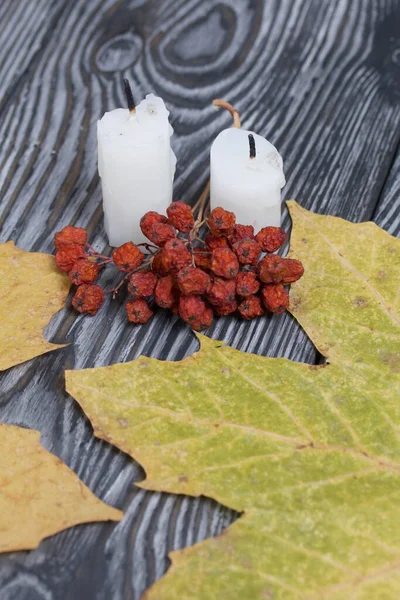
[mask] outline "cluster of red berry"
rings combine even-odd
[[[283,313],[289,306],[289,295],[285,286],[299,279],[304,273],[302,262],[273,254],[284,244],[287,235],[282,228],[266,227],[256,234],[252,226],[237,224],[234,214],[221,208],[214,209],[205,221],[196,221],[189,206],[181,202],[174,202],[167,208],[167,217],[151,210],[142,217],[139,227],[151,243],[136,245],[129,241],[113,251],[111,258],[98,254],[87,242],[87,234],[84,229],[68,226],[55,235],[56,263],[61,270],[68,272],[71,283],[78,286],[72,302],[75,309],[82,313],[95,314],[104,301],[104,291],[95,282],[102,267],[112,262],[124,275],[121,283],[111,291],[115,293],[125,280],[131,297],[126,304],[128,320],[134,323],[146,323],[154,314],[147,301],[153,296],[157,305],[178,314],[194,329],[200,331],[210,326],[214,315],[228,315],[238,311],[246,321],[266,312]],[[199,228],[206,223],[210,229],[203,240],[198,237]]]

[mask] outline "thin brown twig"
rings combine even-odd
[[[107,259],[109,260],[104,260],[103,262],[99,262],[96,264],[100,267],[102,267],[111,262],[112,262],[112,259]]]
[[[230,112],[233,118],[234,123],[234,127],[239,128],[241,127],[240,116],[239,112],[228,102],[220,99],[216,99],[213,101],[213,105],[217,107],[223,108]]]
[[[153,244],[142,242],[144,243],[140,243],[136,245],[139,247],[142,246],[146,248],[144,249],[152,249],[158,251],[159,249],[158,247]]]
[[[210,180],[208,180],[204,189],[199,198],[195,204],[192,208],[193,215],[196,212],[208,197],[210,190]]]
[[[125,274],[121,280],[117,285],[116,287],[111,289],[104,292],[105,294],[109,294],[111,293],[113,294],[113,298],[114,300],[118,291],[124,283],[132,274],[145,269],[149,267],[152,261],[153,255],[150,256],[150,257],[143,262],[140,266],[133,270]]]
[[[204,213],[206,213],[208,207],[206,202],[208,199],[210,192],[210,181],[209,179],[202,193],[192,209],[194,215],[198,210],[198,213],[196,221],[196,225],[203,220]],[[212,102],[214,106],[228,110],[233,117],[234,127],[239,128],[241,127],[240,116],[239,112],[228,102],[220,99],[216,99]]]
[[[98,254],[94,247],[90,244],[87,242],[86,241],[86,246],[93,252],[97,254]]]
[[[207,206],[210,190],[210,180],[209,180],[200,198],[200,202],[196,222],[200,222],[199,223],[203,221],[203,216],[206,209],[206,204]]]
[[[205,222],[203,216],[209,205],[208,199],[210,191],[210,181],[209,179],[201,195],[196,203],[192,209],[193,215],[198,209],[198,214],[195,220],[194,225],[189,235],[188,242],[192,252],[193,253],[194,248],[193,243],[196,239],[199,240],[198,233],[200,229]],[[194,265],[194,256],[192,261]]]
[[[90,254],[92,255],[88,255],[89,259],[101,259],[104,263],[104,264],[112,262],[114,260],[110,257],[108,257],[103,255],[97,254],[96,255]]]
[[[92,254],[88,254],[88,258],[97,259],[101,259],[105,261],[104,264],[107,262],[111,262],[112,258],[105,255],[103,255],[96,251],[95,248],[88,243],[86,243],[86,245],[89,250]]]

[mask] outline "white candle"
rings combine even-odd
[[[257,233],[264,226],[281,226],[281,189],[285,184],[282,159],[276,148],[264,138],[253,132],[234,127],[222,131],[215,140],[211,148],[211,180],[210,199],[211,209],[220,206],[235,213],[237,222],[242,224],[253,225]],[[251,146],[255,147],[255,156],[251,156]],[[254,138],[249,140],[249,135]]]
[[[176,158],[170,146],[170,137],[173,131],[168,119],[169,114],[162,99],[150,93],[135,109],[132,102],[131,110],[120,108],[106,113],[98,123],[98,166],[102,186],[105,227],[111,246],[119,246],[128,241],[139,243],[145,241],[139,225],[141,217],[148,211],[154,210],[164,214],[172,200],[173,182],[176,164]]]

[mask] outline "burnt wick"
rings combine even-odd
[[[249,143],[249,155],[250,159],[254,159],[256,156],[256,149],[254,136],[251,134],[248,135]]]
[[[130,112],[131,113],[135,113],[136,110],[131,87],[128,79],[124,77],[123,82],[126,96],[128,108]]]

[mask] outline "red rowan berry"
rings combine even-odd
[[[167,241],[176,238],[176,232],[173,226],[168,224],[162,223],[155,223],[148,229],[147,238],[154,244],[158,246],[163,246]]]
[[[212,234],[217,236],[228,235],[233,232],[233,230],[236,220],[234,213],[227,211],[221,207],[218,207],[212,210],[208,218],[208,225]]]
[[[303,265],[300,261],[293,259],[284,259],[277,255],[271,254],[262,258],[258,265],[259,278],[265,283],[291,283],[299,279],[303,275],[304,271]]]
[[[239,271],[239,263],[237,258],[234,252],[227,248],[216,248],[212,253],[212,257],[211,268],[214,274],[223,277],[227,279],[234,279]]]
[[[245,297],[256,294],[259,291],[260,283],[255,273],[251,271],[242,271],[237,274],[236,280],[236,293],[240,296]]]
[[[69,278],[71,283],[76,285],[80,285],[84,283],[88,284],[93,282],[97,279],[100,268],[98,264],[90,260],[85,259],[76,261],[72,268],[69,272]]]
[[[78,288],[72,300],[72,305],[78,312],[93,315],[99,310],[104,301],[104,296],[102,288],[98,285],[88,284],[81,284]]]
[[[164,264],[163,255],[163,250],[159,250],[153,257],[151,265],[153,271],[159,275],[164,276],[168,274],[168,270]]]
[[[153,316],[153,312],[150,308],[147,302],[143,299],[135,299],[129,300],[126,304],[126,309],[127,313],[128,321],[138,324],[142,324],[147,323],[152,316]]]
[[[247,297],[239,304],[238,309],[243,319],[248,320],[261,316],[264,312],[261,302],[260,297],[253,295]]]
[[[231,302],[232,303],[225,304],[218,306],[214,306],[214,311],[217,316],[225,316],[233,313],[237,310],[238,306],[236,299]]]
[[[179,300],[179,314],[184,321],[191,325],[191,327],[197,331],[200,331],[207,328],[212,324],[213,316],[213,311],[199,295],[182,295]]]
[[[211,253],[206,250],[197,247],[193,249],[193,256],[196,267],[203,269],[205,271],[211,271]]]
[[[168,223],[168,218],[160,214],[155,211],[149,211],[141,218],[140,223],[140,227],[143,234],[144,234],[147,238],[152,226],[157,223],[164,223],[162,224]]]
[[[304,273],[304,268],[302,264],[299,260],[287,258],[282,260],[284,260],[284,274],[283,278],[282,283],[287,284],[292,283],[296,281],[302,277]]]
[[[128,290],[130,294],[136,298],[142,298],[151,296],[154,292],[157,281],[156,275],[150,270],[143,270],[132,274],[129,279],[128,286]]]
[[[67,245],[76,244],[81,246],[85,246],[87,239],[87,232],[82,228],[70,226],[66,226],[60,231],[55,233],[54,240],[55,238],[55,245],[56,249],[60,249],[62,247]]]
[[[177,275],[177,284],[179,289],[184,295],[203,294],[210,283],[210,276],[201,269],[189,266],[180,270]]]
[[[236,242],[232,245],[232,249],[237,256],[240,263],[243,264],[256,265],[261,251],[261,247],[255,239],[244,238]]]
[[[289,294],[285,289],[282,284],[269,284],[264,286],[261,292],[262,299],[265,307],[270,312],[278,314],[282,313],[289,308]]]
[[[228,240],[224,237],[218,237],[208,232],[205,236],[205,241],[207,249],[211,251],[215,250],[217,248],[229,248]]]
[[[236,224],[234,228],[232,233],[228,237],[229,243],[232,245],[237,242],[245,238],[254,239],[254,227],[250,225],[246,225]]]
[[[187,233],[193,228],[194,224],[194,219],[192,211],[189,205],[179,201],[171,203],[167,209],[167,214],[170,221],[175,228],[182,233]]]
[[[282,228],[269,226],[261,229],[259,233],[257,233],[256,238],[261,247],[263,252],[274,252],[280,248],[286,240],[287,234]]]
[[[235,288],[236,288],[234,280],[228,280],[218,277],[213,277],[207,289],[205,294],[207,299],[212,305],[216,306],[220,306],[230,304],[235,300]]]
[[[192,263],[192,256],[184,241],[177,239],[167,241],[163,249],[162,261],[165,268],[169,271],[176,271],[188,266]]]
[[[259,276],[262,282],[267,283],[273,283],[282,281],[283,273],[283,260],[280,256],[271,254],[263,257],[258,264],[257,268]]]
[[[120,271],[125,272],[129,272],[135,270],[143,261],[145,257],[143,253],[136,245],[131,242],[127,242],[118,248],[115,249],[112,254],[113,261]]]
[[[72,268],[77,260],[86,258],[86,254],[83,247],[77,244],[68,244],[60,247],[57,251],[55,257],[56,263],[58,267],[61,271],[69,272]]]
[[[161,277],[157,282],[155,290],[155,300],[158,306],[162,308],[171,308],[176,301],[177,293],[175,288],[174,290],[174,281],[172,275],[166,275],[165,277]]]

